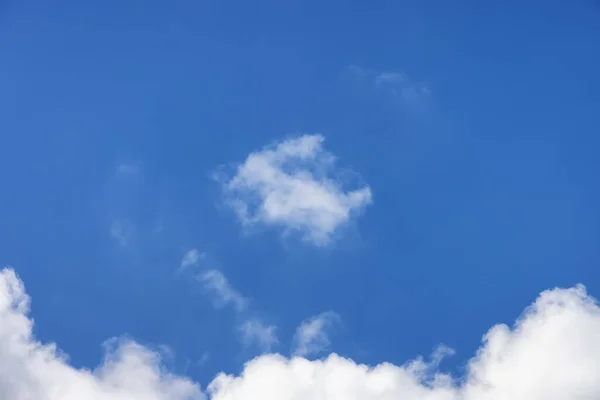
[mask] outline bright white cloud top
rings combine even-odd
[[[342,181],[336,177],[335,163],[336,157],[323,149],[324,136],[318,135],[304,135],[277,143],[249,155],[243,164],[238,165],[234,177],[222,180],[227,203],[232,206],[241,222],[246,226],[259,224],[282,227],[285,232],[295,231],[300,232],[304,239],[318,245],[323,245],[329,243],[334,233],[373,200],[370,187],[365,186],[351,190],[345,189]]]
[[[61,355],[53,344],[43,345],[35,340],[32,335],[33,321],[28,318],[29,300],[22,283],[11,269],[4,269],[0,274],[0,399],[15,400],[182,400],[195,400],[204,398],[199,386],[187,379],[168,374],[160,365],[159,355],[133,342],[115,342],[116,346],[108,352],[101,366],[92,371],[75,369],[69,366],[66,358]]]
[[[257,399],[270,400],[334,400],[338,399],[363,400],[597,400],[600,396],[600,308],[596,301],[587,295],[583,286],[545,291],[525,312],[512,329],[504,325],[498,325],[489,330],[477,355],[470,360],[467,374],[460,383],[445,375],[435,373],[430,365],[418,359],[401,366],[384,363],[372,368],[335,355],[320,360],[312,361],[299,357],[289,359],[279,355],[263,355],[247,363],[239,376],[220,374],[207,386],[207,393],[202,392],[199,385],[186,378],[170,374],[161,366],[159,354],[133,342],[115,341],[102,364],[93,370],[72,368],[53,344],[44,345],[36,341],[32,334],[33,321],[28,317],[29,300],[22,283],[11,268],[0,272],[0,399],[20,400],[194,400],[198,399],[227,400]]]

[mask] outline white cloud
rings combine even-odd
[[[208,270],[200,275],[198,278],[203,284],[205,288],[213,293],[214,297],[214,303],[216,307],[221,308],[228,304],[232,304],[237,312],[242,312],[247,307],[248,301],[244,296],[233,288],[229,283],[226,277],[219,270]]]
[[[294,231],[300,232],[305,240],[320,245],[327,244],[331,239],[334,232],[348,222],[352,216],[372,202],[371,189],[367,185],[353,190],[345,190],[341,181],[334,178],[334,167],[335,157],[322,148],[324,137],[320,135],[304,135],[277,143],[249,155],[243,164],[238,165],[235,175],[230,179],[224,179],[222,183],[227,202],[232,207],[243,224],[248,225],[261,224],[282,227],[285,232]]]
[[[276,332],[276,327],[271,325],[268,326],[263,324],[260,320],[254,319],[248,319],[240,325],[240,330],[242,335],[242,339],[245,345],[249,345],[256,342],[262,350],[266,352],[271,350],[272,346],[278,343]]]
[[[238,319],[238,324],[237,328],[240,334],[243,345],[248,346],[252,344],[257,344],[260,349],[264,352],[270,351],[273,345],[277,343],[276,327],[271,325],[266,325],[257,318],[248,316],[248,309],[249,299],[233,288],[223,273],[217,270],[207,270],[198,276],[199,281],[203,284],[204,288],[212,292],[215,307],[222,308],[229,304],[231,304],[236,312]],[[195,253],[188,253],[190,260],[196,259]]]
[[[199,260],[202,255],[197,249],[191,249],[186,253],[182,259],[181,263],[181,267],[184,268],[188,266],[197,264]]]
[[[247,363],[239,375],[219,374],[208,386],[208,398],[215,400],[261,399],[266,400],[334,400],[338,399],[367,400],[594,400],[600,399],[600,308],[581,286],[569,289],[557,289],[543,292],[532,306],[528,308],[513,328],[499,324],[488,331],[476,356],[469,361],[467,374],[458,381],[435,371],[436,362],[449,351],[443,347],[435,353],[431,363],[419,359],[399,366],[383,363],[372,368],[334,354],[324,359],[312,361],[299,357],[290,359],[272,354],[260,356]],[[131,341],[113,341],[107,350],[107,356],[100,366],[92,370],[73,368],[53,344],[42,345],[32,335],[33,322],[27,316],[29,301],[22,284],[11,269],[4,269],[0,274],[0,398],[14,400],[193,400],[204,398],[199,385],[187,379],[167,373],[157,353]]]
[[[331,327],[339,320],[339,316],[335,313],[329,311],[320,314],[304,321],[301,324],[297,329],[294,339],[295,344],[292,353],[297,356],[306,356],[320,353],[329,349],[330,343],[328,332]]]
[[[494,326],[484,337],[484,342],[477,355],[470,360],[467,373],[462,382],[453,381],[450,376],[431,371],[431,366],[419,359],[401,366],[384,363],[372,368],[335,355],[322,360],[310,361],[303,358],[288,359],[275,355],[262,356],[248,363],[240,376],[220,375],[209,386],[212,400],[235,400],[247,398],[276,399],[320,399],[389,400],[393,399],[414,400],[596,400],[600,398],[600,309],[586,293],[582,286],[571,289],[558,289],[544,292],[519,320],[513,329],[503,325]],[[441,349],[434,358],[434,364],[447,350]]]
[[[205,398],[199,386],[188,379],[169,374],[161,365],[159,354],[130,341],[108,341],[106,356],[101,365],[94,370],[78,369],[70,366],[65,356],[60,353],[54,344],[42,344],[36,341],[32,334],[33,321],[28,318],[29,300],[20,281],[12,269],[4,269],[0,274],[0,399],[15,400],[191,400],[197,400]]]
[[[191,266],[197,265],[201,258],[205,258],[205,253],[201,253],[196,249],[191,249],[184,255],[181,261],[180,266],[176,272],[181,272]]]

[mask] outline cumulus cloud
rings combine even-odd
[[[347,223],[351,217],[373,201],[370,187],[365,186],[351,190],[344,189],[341,181],[335,178],[335,157],[323,149],[324,136],[318,135],[304,135],[280,142],[249,155],[243,164],[238,165],[233,177],[221,180],[227,204],[231,206],[243,224],[248,226],[259,224],[282,227],[285,232],[295,231],[300,232],[304,239],[318,245],[329,244],[334,232]]]
[[[33,321],[28,318],[29,300],[22,283],[11,269],[3,269],[0,273],[0,399],[15,400],[185,400],[199,400],[205,398],[199,385],[186,378],[176,376],[167,372],[162,366],[159,354],[131,341],[114,340],[107,343],[107,351],[102,364],[93,370],[79,369],[70,366],[66,357],[52,344],[43,344],[36,341],[32,334]]]
[[[276,327],[272,325],[266,325],[257,319],[249,319],[240,324],[240,330],[244,344],[249,345],[256,342],[263,352],[271,351],[272,346],[278,343],[276,332]]]
[[[335,322],[339,321],[339,317],[336,313],[329,311],[312,317],[302,322],[296,331],[294,339],[294,345],[293,354],[297,356],[306,356],[320,353],[329,349],[330,343],[328,332]]]
[[[248,301],[244,296],[233,288],[229,283],[226,277],[219,270],[208,270],[201,274],[198,278],[203,284],[205,288],[214,294],[214,303],[216,307],[221,308],[229,304],[232,304],[236,311],[241,312],[247,307]]]
[[[33,322],[28,317],[29,299],[21,282],[10,268],[0,271],[0,398],[14,400],[193,400],[207,398],[213,400],[240,400],[247,399],[280,400],[339,399],[362,400],[594,400],[600,399],[600,307],[582,286],[545,291],[526,310],[514,326],[495,325],[484,336],[482,346],[468,364],[467,373],[458,380],[435,370],[440,358],[450,351],[446,348],[439,349],[429,364],[419,358],[403,365],[384,363],[374,366],[366,366],[334,354],[322,359],[312,361],[301,357],[288,358],[273,354],[263,355],[248,362],[239,375],[218,374],[204,395],[198,384],[167,372],[157,353],[131,341],[112,341],[107,347],[107,354],[101,365],[92,370],[73,368],[55,345],[38,343],[32,335]]]
[[[534,304],[528,308],[512,329],[505,325],[498,325],[489,330],[477,355],[469,361],[467,374],[460,380],[454,380],[448,375],[431,371],[431,366],[419,359],[401,366],[384,363],[374,367],[362,365],[336,355],[331,355],[324,360],[310,361],[303,358],[287,359],[278,355],[266,355],[249,362],[240,376],[220,374],[208,387],[212,400],[234,400],[246,398],[277,399],[327,399],[384,400],[393,399],[414,400],[595,400],[600,398],[600,307],[586,293],[582,285],[571,289],[557,289],[543,292]],[[437,358],[449,351],[442,349]]]

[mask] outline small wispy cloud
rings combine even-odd
[[[245,345],[249,345],[255,343],[265,352],[270,351],[273,346],[278,343],[276,332],[276,327],[272,325],[265,325],[260,320],[254,319],[248,319],[240,325],[239,329],[242,335],[242,340]]]
[[[247,226],[259,224],[281,227],[285,233],[292,231],[300,232],[305,240],[317,245],[327,245],[331,240],[333,234],[373,200],[370,187],[365,185],[351,190],[345,189],[342,181],[336,178],[335,164],[336,157],[323,149],[324,136],[320,135],[311,135],[307,134],[276,143],[259,151],[251,153],[243,163],[238,165],[233,178],[220,179],[227,204],[232,207],[240,221]]]
[[[131,242],[134,236],[135,232],[135,228],[132,222],[128,220],[114,220],[111,224],[109,234],[112,239],[121,247],[127,247]]]
[[[248,299],[246,298],[232,287],[225,276],[219,270],[209,270],[198,276],[199,281],[203,284],[204,288],[212,293],[215,307],[222,308],[230,304],[234,307],[237,312],[241,312],[245,310],[248,304]]]
[[[335,323],[340,321],[339,315],[333,312],[329,311],[312,317],[302,322],[296,331],[294,339],[294,347],[292,351],[293,355],[303,357],[320,353],[329,349],[331,343],[329,337],[329,331]]]
[[[210,358],[210,353],[207,351],[206,350],[196,362],[196,365],[201,366],[205,365],[209,360]]]
[[[141,166],[137,163],[130,162],[128,163],[122,163],[118,164],[116,168],[116,172],[118,175],[127,176],[138,175],[141,171]]]
[[[351,65],[347,70],[350,75],[372,86],[373,88],[381,90],[390,95],[396,101],[415,110],[422,109],[431,97],[431,89],[425,84],[412,79],[406,73],[399,71],[377,71],[361,67],[356,65]]]
[[[407,363],[406,367],[416,373],[424,377],[435,374],[433,373],[438,370],[440,364],[445,358],[453,356],[455,354],[455,350],[441,343],[440,345],[436,346],[430,356],[428,362],[423,356],[419,356]]]
[[[183,271],[192,266],[198,265],[199,261],[207,255],[200,252],[194,248],[185,253],[181,260],[180,265],[177,271],[179,273]]]
[[[275,326],[265,324],[258,318],[250,314],[248,308],[250,300],[237,290],[233,286],[221,271],[214,269],[206,269],[197,276],[197,279],[202,285],[205,290],[210,293],[215,308],[220,309],[231,306],[236,313],[237,325],[237,329],[240,335],[240,339],[244,346],[255,344],[263,351],[270,351],[273,345],[278,343]],[[191,249],[183,257],[178,271],[199,264],[201,259],[205,258],[205,253],[201,253],[196,249]]]

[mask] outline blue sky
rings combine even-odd
[[[358,364],[377,365],[386,361],[400,367],[421,355],[437,373],[449,373],[458,380],[469,375],[484,334],[496,324],[512,324],[545,289],[587,287],[547,293],[568,305],[547,314],[543,295],[530,319],[578,315],[584,327],[600,326],[598,306],[587,301],[600,295],[600,160],[600,75],[600,9],[594,1],[509,1],[499,4],[433,1],[325,2],[229,1],[7,1],[0,1],[0,262],[7,266],[1,287],[9,291],[22,281],[31,300],[34,340],[56,344],[70,359],[61,363],[76,372],[102,364],[103,342],[114,337],[125,338],[164,355],[165,369],[205,388],[219,372],[238,375],[253,358],[259,374],[270,353],[307,358],[311,363],[340,361],[327,356],[333,352]],[[573,395],[573,387],[582,388],[582,400],[600,396],[600,386],[562,379],[560,388],[541,388],[531,376],[532,388],[512,387],[509,377],[493,382],[518,398],[547,398],[544,390]],[[580,340],[590,359],[568,358],[600,377],[600,340],[591,332]],[[207,396],[214,399],[271,398],[255,390],[250,372],[236,390],[216,389]],[[0,391],[25,400],[1,375],[9,373],[8,363],[0,368]],[[441,343],[455,352],[437,368],[433,352]],[[123,399],[164,399],[158,395],[127,393]],[[452,390],[468,399],[475,394],[453,382]],[[309,398],[330,399],[314,384]],[[40,382],[39,390],[53,400],[51,390]],[[193,388],[175,399],[196,398]],[[386,398],[371,393],[355,399]],[[410,392],[398,383],[396,395]],[[561,346],[540,339],[540,346]]]

